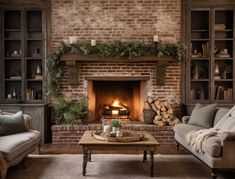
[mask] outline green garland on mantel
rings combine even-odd
[[[55,95],[60,93],[60,83],[62,76],[61,61],[60,59],[63,54],[71,53],[75,53],[81,55],[92,55],[96,54],[100,58],[111,57],[116,59],[125,58],[131,59],[135,57],[142,56],[161,56],[165,55],[173,57],[178,63],[182,59],[185,50],[185,46],[181,44],[171,44],[160,42],[150,44],[138,43],[130,43],[118,41],[114,41],[110,43],[99,44],[95,46],[91,46],[91,44],[85,43],[79,43],[72,45],[61,42],[61,45],[55,49],[55,50],[47,59],[47,65],[49,78],[48,89],[48,95],[52,94],[52,91]]]

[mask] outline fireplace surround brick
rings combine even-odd
[[[72,125],[74,126],[68,125],[56,125],[52,126],[52,144],[59,145],[78,145],[78,143],[83,134],[86,130],[101,130],[101,124],[91,124],[87,125]],[[122,130],[144,131],[148,131],[161,143],[159,144],[167,145],[171,145],[175,144],[174,139],[174,134],[173,130],[171,126],[161,126],[141,124],[124,124]]]
[[[181,0],[130,0],[126,1],[122,0],[117,1],[91,0],[51,0],[51,49],[58,47],[60,42],[66,39],[70,36],[77,36],[80,42],[86,42],[90,43],[91,39],[97,40],[97,43],[106,43],[114,40],[118,40],[130,42],[135,41],[146,43],[151,43],[154,35],[158,35],[160,40],[167,42],[179,42],[181,38]],[[78,63],[78,85],[70,85],[68,79],[68,74],[69,68],[63,64],[63,76],[61,89],[64,94],[75,99],[82,94],[87,96],[88,83],[86,79],[87,76],[142,76],[149,77],[147,84],[147,95],[151,95],[153,98],[168,99],[177,114],[180,113],[181,95],[181,68],[178,63],[170,62],[166,69],[165,86],[157,86],[155,81],[156,71],[155,63],[146,63],[142,62],[128,63],[118,62],[104,62]],[[88,129],[95,129],[97,128],[90,124],[89,125],[73,126],[52,126],[53,138],[53,144],[77,144],[84,131]],[[173,142],[173,132],[171,127],[160,127],[153,125],[134,126],[133,130],[148,130],[162,143],[168,144]]]

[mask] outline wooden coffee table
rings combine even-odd
[[[143,162],[147,162],[147,152],[151,153],[150,154],[150,176],[153,177],[154,173],[154,152],[156,151],[156,147],[160,145],[158,141],[148,132],[144,131],[139,132],[139,133],[144,134],[145,138],[141,141],[135,142],[110,142],[98,140],[93,137],[91,133],[95,131],[86,131],[83,135],[79,142],[79,145],[81,145],[83,150],[83,176],[87,175],[86,174],[86,170],[87,162],[92,160],[91,159],[91,154],[93,150],[111,150],[109,151],[116,150],[123,150],[134,151],[132,152],[139,150],[139,151],[143,151]]]

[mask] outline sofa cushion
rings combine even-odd
[[[193,110],[190,118],[188,124],[195,125],[206,128],[211,128],[213,124],[217,104],[212,104],[205,106],[203,106],[200,104],[198,102]]]
[[[203,151],[208,155],[212,157],[220,157],[221,155],[221,141],[220,137],[210,137],[206,139],[202,142],[202,151]]]
[[[0,115],[0,136],[10,135],[11,134],[27,131],[27,129],[24,120],[23,116],[23,112],[21,111],[20,111],[15,114],[9,115]]]
[[[28,150],[35,145],[40,142],[40,132],[34,130],[30,130],[30,131],[14,134],[0,137],[0,151],[4,153],[3,154],[6,160],[9,162],[13,160],[24,152]]]
[[[222,116],[223,118],[227,112],[228,114],[228,111],[231,109],[227,108],[221,107],[217,109],[214,120],[213,126],[215,126],[218,122],[221,118],[222,120]]]
[[[174,132],[178,134],[177,135],[181,137],[181,138],[185,140],[185,137],[187,133],[193,130],[198,130],[203,129],[202,127],[193,125],[185,124],[176,124],[173,129],[174,129]]]

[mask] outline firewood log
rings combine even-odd
[[[158,121],[162,119],[162,116],[158,115],[156,115],[155,118],[155,120],[159,120]]]
[[[156,105],[155,107],[154,103],[151,103],[151,106],[152,110],[156,112],[157,110]]]
[[[151,109],[151,106],[149,102],[147,101],[145,101],[144,104],[144,109]]]
[[[161,111],[165,112],[166,111],[166,107],[161,107]]]
[[[159,117],[161,114],[160,110],[157,110],[156,112]]]
[[[160,121],[158,121],[158,126],[164,126],[165,125],[164,122]]]
[[[164,118],[169,118],[170,116],[170,115],[166,113],[166,114],[163,115]]]
[[[171,107],[169,110],[168,108],[168,113],[173,114],[173,109]]]
[[[151,104],[153,102],[153,98],[149,96],[147,98],[148,103]]]

